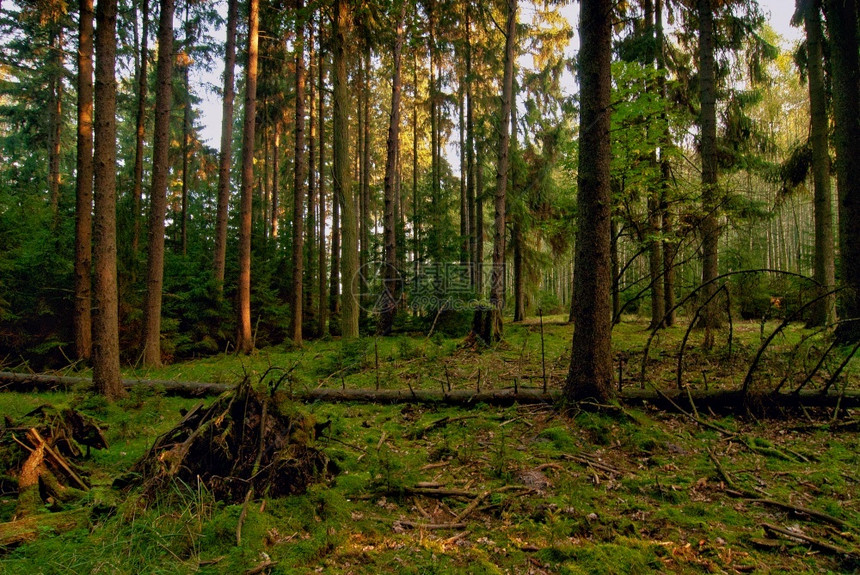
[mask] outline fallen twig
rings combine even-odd
[[[843,548],[824,541],[819,540],[799,532],[768,523],[762,523],[761,526],[769,533],[782,535],[782,536],[801,541],[808,544],[812,547],[832,554],[839,555],[856,559],[860,557],[860,552]]]

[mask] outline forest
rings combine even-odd
[[[800,39],[790,42],[778,34],[763,0],[491,0],[483,4],[450,0],[98,0],[4,0],[0,6],[0,555],[0,573],[799,573],[860,571],[860,166],[860,6],[856,0],[787,0],[780,6]]]

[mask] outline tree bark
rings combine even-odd
[[[166,199],[169,172],[170,116],[173,94],[173,20],[175,5],[174,0],[162,0],[159,20],[156,101],[153,153],[152,180],[149,211],[147,288],[144,311],[143,342],[143,366],[161,367],[160,331],[164,264]]]
[[[649,225],[649,263],[651,311],[651,317],[650,326],[653,328],[662,324],[665,313],[665,300],[663,276],[663,244],[662,231],[663,223],[662,202],[663,189],[661,184],[650,190],[648,201]],[[654,64],[659,71],[662,63],[656,45],[657,40],[655,4],[650,0],[645,0],[644,5],[644,21],[647,37],[655,43],[654,58]],[[652,81],[647,84],[646,89],[657,97],[661,96],[659,84]],[[654,169],[660,169],[661,163],[658,157],[657,150],[653,150],[650,161]],[[665,121],[665,117],[660,117],[660,123],[661,129]],[[663,149],[665,142],[661,142],[660,148]]]
[[[834,123],[834,145],[836,152],[836,174],[839,203],[839,235],[841,270],[841,278],[847,289],[841,300],[843,319],[860,319],[860,213],[860,64],[858,52],[858,7],[856,0],[827,0],[825,4],[827,11],[827,20],[830,37]],[[837,338],[843,341],[855,341],[860,339],[860,321],[842,323],[837,329]]]
[[[578,179],[578,234],[576,240],[573,309],[575,330],[572,346],[571,362],[564,392],[567,399],[574,401],[593,398],[603,403],[614,395],[610,338],[611,326],[610,293],[611,289],[610,234],[611,208],[610,163],[611,28],[613,3],[609,0],[583,0],[581,5],[580,28],[582,47],[579,57],[579,78],[581,89],[581,107]]]
[[[466,70],[465,74],[466,92],[466,191],[468,215],[468,226],[469,234],[468,241],[469,261],[471,268],[471,285],[477,291],[479,271],[477,253],[477,237],[476,230],[477,226],[475,176],[476,178],[474,119],[474,100],[473,85],[471,29],[472,3],[467,1],[466,9],[465,34],[466,38],[465,61]]]
[[[700,116],[699,120],[700,136],[700,152],[702,163],[701,181],[703,218],[701,222],[702,246],[702,284],[708,283],[718,276],[718,245],[720,234],[719,215],[717,150],[716,137],[717,128],[716,117],[716,90],[713,0],[697,0],[697,7],[699,18],[699,47],[698,60],[699,72]],[[719,308],[720,302],[715,298],[702,310],[700,326],[706,328],[716,328],[720,326]],[[702,301],[708,301],[718,288],[717,284],[711,283],[703,290]]]
[[[358,236],[355,201],[349,180],[348,149],[349,142],[348,127],[348,113],[349,101],[346,64],[347,36],[349,29],[351,14],[346,0],[336,0],[333,33],[333,65],[334,69],[333,102],[334,113],[333,140],[333,168],[334,192],[340,204],[341,214],[342,251],[341,260],[341,277],[343,284],[343,291],[341,299],[341,335],[346,338],[357,337],[359,313],[356,286],[358,271]]]
[[[812,160],[813,164],[815,247],[814,256],[814,278],[820,285],[819,295],[825,297],[811,308],[811,314],[807,325],[811,327],[831,324],[835,319],[835,294],[823,295],[834,290],[835,284],[834,244],[828,132],[829,128],[823,69],[823,37],[820,13],[820,3],[815,0],[810,0],[805,3],[803,16],[806,35],[808,85],[810,102]]]
[[[182,66],[182,75],[184,92],[183,98],[182,151],[181,208],[180,225],[180,252],[183,256],[187,255],[188,239],[187,231],[188,215],[188,187],[191,141],[192,118],[190,85],[189,78],[189,70],[191,63],[190,53],[192,46],[192,28],[189,16],[189,4],[186,4],[185,11],[184,34],[184,48],[185,56]]]
[[[230,195],[230,170],[232,159],[232,145],[234,98],[234,74],[236,55],[236,33],[238,14],[238,0],[228,0],[228,9],[225,54],[224,83],[223,88],[221,137],[219,158],[214,257],[213,268],[218,291],[222,294],[225,271],[228,215]]]
[[[51,33],[52,65],[50,87],[50,95],[48,147],[48,187],[53,220],[52,224],[55,228],[58,222],[61,178],[60,164],[62,123],[63,66],[64,54],[63,40],[64,36],[61,23],[57,21],[51,24],[55,28]]]
[[[97,4],[95,43],[94,169],[93,259],[94,263],[93,362],[93,379],[96,390],[111,401],[124,395],[120,382],[118,311],[116,220],[116,83],[115,76],[117,0],[102,0]]]
[[[149,48],[148,47],[149,23],[149,0],[142,0],[142,16],[143,20],[141,36],[139,62],[137,69],[137,105],[135,125],[135,152],[132,200],[133,233],[132,240],[132,251],[135,256],[139,248],[141,209],[143,182],[143,163],[147,105]]]
[[[305,180],[307,169],[305,143],[305,78],[304,45],[304,23],[299,13],[297,19],[295,45],[295,106],[294,139],[295,148],[294,159],[294,198],[292,224],[293,250],[293,272],[291,296],[291,321],[288,334],[294,345],[302,346],[302,317],[304,266],[304,223],[303,214],[305,198]],[[297,13],[301,12],[305,6],[303,0],[298,0]]]
[[[510,125],[513,93],[513,72],[516,50],[517,0],[506,0],[507,7],[505,33],[505,54],[502,90],[502,104],[499,128],[498,155],[494,204],[495,211],[490,302],[490,331],[488,341],[495,342],[501,339],[503,330],[502,315],[504,308],[505,272],[505,239],[506,195],[508,180],[511,129]]]
[[[663,285],[664,307],[664,322],[667,328],[675,324],[675,271],[674,260],[677,249],[673,234],[673,218],[668,203],[669,181],[671,177],[667,149],[671,144],[667,136],[661,143],[660,158],[661,181],[660,212],[662,216],[663,248]],[[656,59],[658,70],[666,70],[665,51],[665,42],[663,22],[663,0],[655,0],[655,27]],[[665,101],[668,97],[665,76],[661,74],[657,80],[660,97]],[[661,120],[665,133],[668,137],[667,117],[662,113]]]
[[[75,352],[78,359],[89,360],[92,353],[92,219],[93,197],[93,61],[94,5],[93,0],[79,0],[79,27],[77,97],[77,138],[75,244],[75,262],[74,267],[75,287],[75,299],[73,317]]]
[[[318,58],[318,88],[319,98],[318,107],[319,111],[318,118],[319,127],[318,131],[319,151],[319,180],[318,184],[319,204],[319,250],[318,255],[319,259],[318,294],[318,329],[321,336],[326,333],[327,314],[328,306],[326,288],[326,226],[325,157],[325,62],[324,50],[320,48]],[[320,16],[320,24],[317,29],[321,47],[323,35],[322,16]]]
[[[247,42],[247,58],[241,168],[239,249],[238,314],[237,352],[246,354],[251,352],[254,346],[251,328],[250,293],[251,275],[251,253],[252,211],[254,184],[254,160],[256,99],[258,67],[259,19],[259,0],[249,0],[249,20]]]
[[[307,175],[307,208],[306,235],[304,255],[305,266],[304,279],[304,292],[303,315],[311,336],[318,337],[321,333],[318,329],[317,310],[315,304],[316,289],[315,284],[318,272],[317,265],[317,244],[316,235],[318,218],[317,214],[318,206],[316,180],[316,138],[315,107],[316,95],[314,71],[315,56],[312,20],[308,27],[308,65],[307,78],[308,96],[307,103],[308,115],[307,162],[308,166]]]
[[[377,332],[382,335],[388,335],[392,328],[398,304],[400,289],[400,274],[398,268],[398,255],[395,212],[396,208],[396,192],[397,162],[400,140],[402,48],[404,43],[405,27],[406,1],[401,3],[400,12],[396,26],[396,36],[394,44],[391,105],[387,144],[386,162],[384,181],[384,259],[385,263],[383,292],[379,310],[380,314]]]

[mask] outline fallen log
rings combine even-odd
[[[33,541],[46,531],[54,531],[60,533],[88,525],[89,521],[89,511],[85,509],[74,510],[55,513],[45,513],[34,515],[30,515],[22,519],[5,523],[0,523],[0,547],[9,547]]]
[[[839,404],[841,409],[860,408],[860,390],[851,390],[838,393],[824,393],[806,390],[796,393],[744,394],[742,390],[717,390],[692,392],[674,389],[656,393],[652,390],[626,389],[617,398],[626,405],[650,405],[670,411],[676,407],[673,403],[686,408],[710,409],[716,412],[733,412],[751,410],[758,413],[776,410],[808,408],[831,408]],[[554,403],[563,399],[560,389],[543,392],[541,388],[519,387],[484,390],[457,389],[448,391],[411,389],[321,388],[295,392],[292,397],[295,401],[312,402],[347,402],[393,404],[400,403],[424,403],[453,405],[467,407],[483,403],[497,405]],[[0,390],[31,392],[35,391],[91,388],[92,384],[90,378],[4,372],[0,372]],[[143,386],[162,389],[166,394],[188,397],[216,396],[236,386],[231,384],[141,379],[122,379],[125,387]]]
[[[75,389],[92,389],[92,378],[51,375],[47,374],[32,374],[8,372],[0,372],[0,390],[23,392],[46,391],[67,391]],[[163,380],[124,378],[121,383],[127,388],[141,386],[161,389],[165,394],[186,397],[200,397],[217,395],[236,386],[228,384]]]

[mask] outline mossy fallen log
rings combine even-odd
[[[710,409],[720,412],[752,411],[759,413],[777,410],[808,408],[834,408],[837,404],[843,409],[860,408],[860,390],[849,390],[840,394],[806,390],[799,393],[786,393],[744,394],[742,390],[713,390],[709,391],[663,390],[660,394],[652,390],[626,389],[617,398],[626,405],[650,405],[669,410],[676,409],[672,402],[685,408],[692,408],[691,402],[699,409]],[[483,403],[493,405],[555,403],[563,397],[559,389],[543,392],[540,388],[520,387],[483,390],[457,389],[449,391],[410,389],[322,388],[298,391],[291,397],[297,401],[348,402],[389,404],[400,403],[432,403],[467,407]],[[0,389],[19,391],[31,391],[57,389],[86,388],[92,386],[89,378],[0,372]],[[162,389],[166,394],[193,397],[217,395],[236,386],[228,384],[164,380],[124,379],[123,384],[128,387],[144,386]]]
[[[0,390],[24,392],[45,391],[67,391],[75,389],[92,389],[92,382],[91,378],[53,375],[49,374],[30,374],[10,372],[0,372]],[[130,388],[141,386],[160,389],[166,394],[187,397],[201,397],[217,395],[236,386],[227,384],[149,379],[126,378],[121,381],[125,387]]]
[[[18,520],[0,524],[0,548],[13,546],[32,541],[46,532],[52,532],[60,533],[89,525],[89,511],[85,509],[77,509],[54,513],[45,513],[30,515]]]

